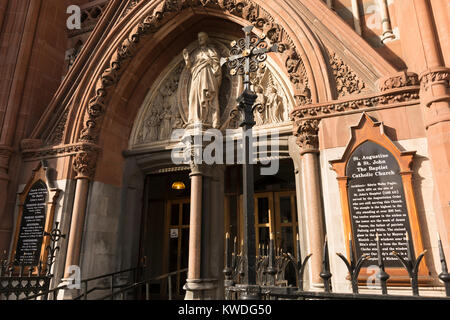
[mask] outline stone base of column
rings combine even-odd
[[[186,292],[185,300],[213,300],[217,299],[216,295],[218,286],[218,279],[187,279],[184,289]]]

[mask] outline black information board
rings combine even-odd
[[[48,193],[47,185],[41,180],[39,180],[34,183],[28,192],[23,207],[22,217],[21,219],[16,250],[15,261],[27,265],[37,265],[39,262],[46,218],[46,204]]]
[[[360,257],[363,253],[371,256],[371,264],[377,260],[376,232],[380,238],[381,250],[386,267],[401,267],[401,263],[390,253],[395,249],[402,257],[407,257],[406,231],[411,240],[411,232],[400,169],[397,160],[387,149],[378,144],[371,141],[366,141],[356,148],[349,158],[346,168],[346,175],[348,179],[348,188],[347,188],[352,227],[357,256]]]

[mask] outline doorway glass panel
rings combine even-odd
[[[175,298],[182,298],[184,294],[183,286],[186,280],[186,273],[180,271],[188,267],[189,238],[190,199],[185,199],[181,200],[174,200],[168,201],[167,207],[168,209],[168,228],[167,232],[168,236],[168,273],[179,271],[177,274],[172,276],[172,293]]]
[[[255,193],[255,233],[257,252],[259,254],[258,245],[264,246],[269,244],[270,234],[274,233],[275,247],[283,249],[284,252],[288,252],[295,256],[296,254],[296,236],[298,231],[297,226],[297,216],[295,191],[284,191],[280,192],[273,192]],[[239,211],[240,217],[236,220],[236,210],[235,206],[237,197],[233,195],[226,198],[226,232],[230,232],[232,239],[237,235],[238,243],[241,243],[243,236],[243,219],[242,196],[239,197]],[[236,235],[236,230],[240,231]]]

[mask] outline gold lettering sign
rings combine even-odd
[[[395,251],[405,258],[408,250],[406,239],[411,238],[416,258],[423,250],[423,242],[419,224],[412,183],[412,174],[411,167],[415,151],[409,152],[401,152],[384,132],[383,124],[372,120],[368,115],[364,113],[358,125],[352,128],[352,137],[341,159],[330,161],[333,169],[337,174],[346,239],[351,235],[352,246],[356,249],[357,258],[364,254],[371,257],[360,272],[359,282],[365,284],[374,271],[367,266],[377,265],[377,257],[376,234],[380,237],[381,251],[387,272],[390,276],[389,284],[403,284],[409,282],[409,276],[396,257],[391,254]],[[429,274],[426,262],[421,264],[419,270],[419,282],[430,282]],[[347,256],[349,256],[349,245],[347,240]]]
[[[47,264],[47,260],[48,252],[47,247],[50,241],[49,237],[44,235],[45,231],[47,233],[51,232],[54,217],[55,205],[60,193],[59,189],[53,187],[53,183],[48,178],[48,167],[41,161],[33,171],[30,179],[19,196],[19,211],[16,226],[13,247],[10,258],[16,265],[22,265],[26,267],[38,266],[40,261],[44,271]]]

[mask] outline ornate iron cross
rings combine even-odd
[[[253,26],[249,26],[242,29],[245,33],[245,37],[231,43],[232,48],[230,52],[230,57],[221,59],[221,65],[227,64],[230,70],[231,76],[240,75],[244,77],[244,91],[237,100],[240,109],[244,110],[244,119],[241,125],[243,129],[243,153],[245,157],[243,163],[243,205],[244,227],[243,256],[243,272],[244,276],[242,282],[244,289],[243,299],[259,299],[258,287],[256,284],[256,256],[254,200],[254,180],[251,147],[253,142],[252,137],[252,128],[255,124],[254,119],[254,103],[257,97],[250,87],[250,74],[265,66],[265,62],[269,52],[278,52],[278,47],[276,44],[269,48],[265,34],[260,38],[252,33]]]
[[[244,90],[250,90],[250,73],[255,72],[259,69],[265,67],[265,62],[267,58],[267,54],[270,52],[278,52],[278,45],[276,44],[270,47],[266,41],[266,35],[264,34],[260,37],[252,33],[254,26],[248,26],[243,28],[245,35],[245,37],[231,43],[230,57],[221,59],[221,66],[226,63],[230,69],[230,73],[232,76],[239,75],[244,76]]]

